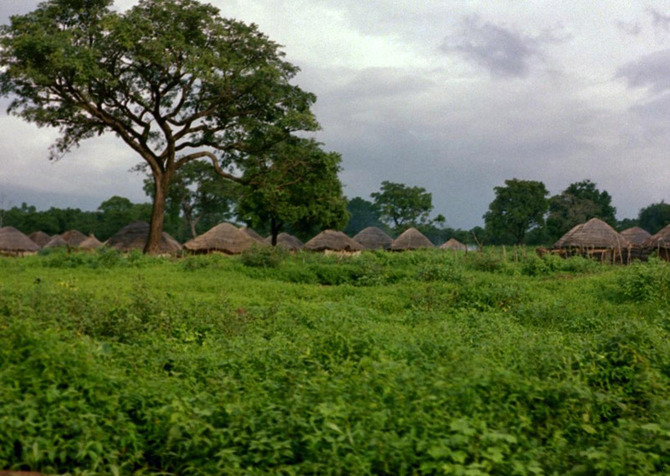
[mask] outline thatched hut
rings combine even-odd
[[[220,223],[201,235],[185,243],[184,248],[190,252],[199,253],[203,253],[218,252],[228,254],[239,254],[259,244],[256,240],[230,223]]]
[[[38,245],[38,246],[43,247],[48,243],[51,238],[49,235],[41,231],[34,231],[28,235],[29,238]]]
[[[353,240],[361,244],[364,248],[369,250],[382,249],[388,249],[393,241],[393,238],[378,227],[367,227],[354,236]]]
[[[467,251],[467,246],[454,238],[451,238],[442,244],[439,248],[444,250],[463,251]]]
[[[434,244],[424,235],[420,231],[412,227],[406,230],[393,241],[390,246],[389,249],[393,251],[403,251],[427,248],[434,248]]]
[[[88,238],[85,234],[77,230],[70,230],[60,235],[62,239],[66,241],[69,246],[74,248],[79,247],[80,244]]]
[[[58,248],[65,247],[69,247],[69,246],[68,242],[63,239],[61,235],[54,235],[49,241],[48,243],[44,245],[43,249]]]
[[[261,235],[251,228],[244,226],[239,228],[239,230],[246,234],[256,241],[257,243],[265,245],[266,243]]]
[[[298,251],[303,247],[303,243],[296,237],[287,233],[283,232],[277,235],[276,246],[285,249],[289,251]],[[272,245],[272,236],[269,236],[264,239],[265,244]]]
[[[670,261],[670,225],[668,225],[648,239],[647,239],[643,245],[648,252],[657,252],[658,257],[667,261]]]
[[[15,228],[10,226],[0,228],[0,254],[7,255],[20,255],[33,254],[39,251],[40,247],[27,236]]]
[[[627,262],[630,258],[630,253],[632,245],[620,234],[605,222],[597,218],[593,218],[585,223],[575,226],[562,237],[554,244],[554,248],[562,250],[562,255],[566,256],[578,254],[585,256],[598,258],[603,261],[620,262]]]
[[[103,243],[98,240],[92,233],[83,241],[79,244],[78,248],[84,250],[94,250],[99,248],[103,246]]]
[[[123,251],[139,250],[143,250],[147,241],[150,229],[150,225],[142,221],[136,221],[126,226],[120,230],[114,235],[107,240],[106,245]],[[158,250],[159,254],[172,254],[182,249],[181,245],[167,233],[163,232],[161,238]]]
[[[323,251],[344,252],[348,253],[361,251],[363,250],[363,246],[349,237],[341,231],[329,230],[325,230],[320,233],[304,244],[303,249],[314,251]]]
[[[641,246],[652,236],[649,232],[639,227],[634,227],[621,231],[620,233],[623,237],[629,241],[632,245],[636,245]]]

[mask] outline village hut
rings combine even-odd
[[[625,230],[621,231],[621,235],[628,240],[631,244],[641,246],[652,236],[649,232],[639,227],[633,227]]]
[[[77,230],[69,230],[62,234],[61,233],[61,238],[66,241],[69,246],[74,248],[79,247],[80,244],[88,238],[85,234]]]
[[[259,244],[253,238],[230,223],[220,223],[201,235],[185,243],[184,248],[190,252],[199,253],[203,253],[218,252],[228,254],[239,254]]]
[[[630,244],[629,257],[629,261],[636,260],[647,261],[650,250],[644,245],[647,240],[651,238],[651,234],[645,230],[639,227],[633,227],[622,231],[621,235],[628,240]]]
[[[467,246],[454,238],[451,238],[442,244],[439,248],[444,250],[463,251],[467,251]]]
[[[41,247],[43,247],[48,243],[51,238],[49,235],[41,231],[35,231],[28,235],[30,239]]]
[[[20,255],[33,254],[39,251],[40,247],[27,236],[15,228],[10,226],[0,228],[0,254],[7,255]]]
[[[403,251],[427,248],[434,248],[433,243],[428,238],[415,228],[412,227],[406,230],[391,243],[389,249],[393,251]]]
[[[43,249],[58,248],[65,247],[69,247],[69,245],[67,241],[63,239],[64,238],[60,235],[54,235],[49,241],[48,243],[44,245]]]
[[[251,228],[243,226],[239,228],[240,230],[249,236],[253,239],[258,243],[265,245],[266,244],[263,237],[254,230]]]
[[[605,222],[597,218],[593,218],[585,223],[575,226],[562,237],[554,244],[554,248],[562,250],[562,255],[566,256],[578,254],[584,256],[598,258],[603,261],[622,262],[627,262],[630,258],[632,245],[620,234]]]
[[[650,237],[643,245],[646,250],[650,253],[656,251],[659,258],[670,261],[670,226],[669,224],[657,233]]]
[[[283,232],[277,235],[276,246],[285,249],[289,251],[298,251],[303,247],[303,243],[296,237],[287,233]],[[264,239],[264,242],[269,245],[273,244],[272,243],[272,236],[270,235]]]
[[[136,221],[126,226],[120,230],[114,235],[107,240],[106,245],[123,251],[139,250],[143,250],[147,241],[150,229],[150,225],[142,221]],[[172,254],[182,249],[181,245],[167,233],[163,232],[161,238],[158,251],[161,254]]]
[[[352,239],[342,232],[333,230],[325,230],[320,233],[304,244],[303,249],[312,251],[339,252],[349,253],[362,251],[364,249],[362,245]]]
[[[393,239],[386,233],[378,227],[367,227],[354,236],[353,240],[361,244],[364,248],[369,250],[382,249],[388,249],[393,241]]]
[[[92,233],[83,241],[79,244],[78,248],[84,250],[94,250],[99,248],[103,246],[103,243],[98,240]]]

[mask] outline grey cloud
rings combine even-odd
[[[530,68],[531,59],[542,57],[541,46],[542,40],[526,36],[510,29],[487,22],[482,22],[479,17],[471,16],[463,21],[461,30],[458,34],[447,36],[440,47],[443,52],[457,52],[461,54],[467,59],[484,67],[495,77],[523,77],[527,75]]]
[[[652,20],[652,24],[655,28],[660,29],[666,32],[670,31],[670,16],[660,12],[656,9],[652,8],[648,8],[648,12],[650,15]]]
[[[619,29],[628,35],[633,36],[639,36],[642,31],[642,27],[639,23],[635,22],[635,23],[630,22],[618,21],[616,24]]]
[[[658,93],[670,89],[670,49],[666,49],[642,57],[635,61],[626,64],[619,68],[616,74],[616,78],[624,79],[630,88],[649,88],[651,92]]]

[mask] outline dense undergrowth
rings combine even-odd
[[[537,257],[522,250],[504,255],[498,249],[464,255],[433,251],[404,253],[368,253],[349,258],[311,254],[288,255],[266,248],[239,257],[207,256],[162,259],[104,251],[96,254],[51,253],[43,256],[0,260],[0,469],[33,470],[51,474],[521,474],[669,474],[670,462],[670,265],[656,261],[624,267],[605,265],[578,258]]]

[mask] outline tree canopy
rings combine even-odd
[[[540,227],[544,225],[544,216],[548,209],[547,190],[542,182],[526,180],[511,179],[505,181],[505,186],[494,188],[496,196],[489,206],[489,210],[484,216],[487,236],[496,237],[495,241],[502,243],[522,244],[527,232],[535,227]]]
[[[652,204],[640,210],[638,220],[639,226],[653,235],[670,223],[670,205],[663,202]]]
[[[379,192],[375,192],[371,194],[375,207],[379,210],[381,220],[394,228],[396,232],[400,232],[404,228],[411,226],[419,226],[429,222],[429,215],[433,208],[432,201],[432,194],[428,192],[422,187],[405,185],[405,184],[383,181]]]
[[[290,225],[290,230],[303,236],[311,236],[312,231],[324,228],[339,228],[345,224],[348,218],[345,199],[342,192],[342,186],[337,174],[340,169],[341,156],[336,153],[323,151],[318,143],[309,139],[295,139],[281,143],[264,153],[249,159],[245,172],[244,179],[248,186],[242,188],[237,210],[239,217],[259,229],[268,229],[272,237],[272,245],[276,244],[276,237],[285,225]]]
[[[290,83],[299,69],[284,60],[284,52],[253,25],[221,17],[216,7],[193,0],[143,0],[125,12],[113,11],[111,0],[47,0],[30,13],[12,17],[11,23],[0,28],[0,93],[13,97],[9,111],[36,125],[57,128],[61,134],[51,149],[51,158],[58,158],[86,139],[109,132],[114,133],[147,164],[154,181],[151,229],[145,251],[154,253],[159,243],[169,186],[176,172],[190,162],[205,159],[223,179],[241,182],[248,158],[289,137],[293,132],[316,129],[318,125],[310,109],[316,97]]]

